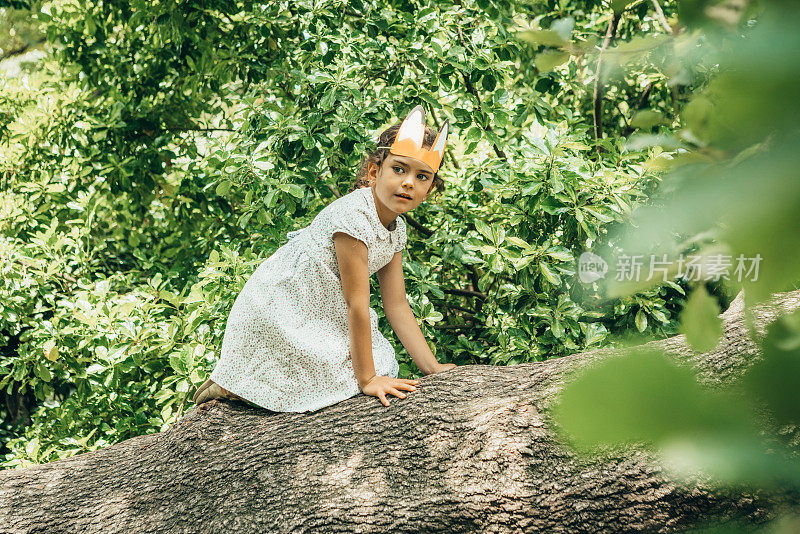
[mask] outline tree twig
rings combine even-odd
[[[647,103],[650,95],[654,86],[655,86],[655,81],[649,83],[640,97],[637,107],[637,109],[643,109]]]
[[[668,33],[673,35],[674,31],[669,24],[658,1],[659,0],[652,0],[656,15],[656,17],[667,32]]]
[[[433,325],[432,328],[439,330],[450,330],[467,329],[475,327],[473,324],[455,325],[448,324],[444,325]]]
[[[602,128],[602,107],[603,85],[601,82],[602,58],[603,54],[610,44],[616,34],[617,28],[621,17],[621,13],[613,12],[607,30],[598,58],[595,76],[593,94],[593,119],[595,140],[599,141],[602,137],[603,133]]]
[[[480,98],[477,91],[469,79],[469,76],[464,72],[462,72],[462,77],[464,81],[465,87],[469,93],[473,95],[480,106]],[[507,157],[504,151],[494,143],[491,144],[498,157],[507,162]],[[459,34],[459,40],[462,46],[467,49],[462,33],[461,26],[457,26],[458,36]],[[485,129],[488,131],[493,131],[490,124],[487,124]]]
[[[478,291],[459,289],[443,289],[443,293],[471,297],[476,297],[482,300],[486,300],[488,297],[483,293]]]
[[[4,60],[13,56],[20,55],[25,53],[31,49],[36,47],[41,44],[46,42],[46,38],[35,42],[25,44],[20,47],[7,50],[0,54],[0,60]]]

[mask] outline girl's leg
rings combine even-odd
[[[244,399],[243,399],[237,395],[230,392],[224,388],[220,387],[224,397],[244,401]]]

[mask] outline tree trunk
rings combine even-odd
[[[143,435],[93,452],[31,468],[0,472],[0,532],[386,532],[674,532],[703,525],[705,521],[736,517],[757,523],[774,518],[781,507],[797,507],[794,495],[761,494],[738,495],[704,485],[683,486],[666,479],[652,456],[632,449],[601,460],[580,458],[558,442],[545,413],[571,372],[596,360],[618,356],[623,350],[600,349],[557,359],[508,367],[466,366],[422,378],[419,389],[385,407],[374,397],[359,395],[311,414],[278,413],[257,409],[236,401],[211,401],[191,410],[170,429],[160,434]],[[647,344],[664,347],[679,360],[691,362],[708,384],[720,384],[734,377],[759,354],[744,322],[741,293],[723,315],[725,334],[715,351],[695,354],[680,336]],[[771,302],[754,309],[754,330],[760,334],[777,315],[800,307],[800,291],[776,295]]]

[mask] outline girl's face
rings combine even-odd
[[[434,173],[430,166],[425,163],[410,157],[394,155],[390,153],[384,161],[379,171],[374,163],[369,163],[368,177],[375,186],[375,194],[385,206],[395,213],[403,213],[410,212],[425,200],[431,192],[432,188]],[[408,195],[409,199],[401,198],[401,195]]]

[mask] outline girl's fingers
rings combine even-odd
[[[397,389],[395,388],[393,388],[388,392],[400,398],[405,398],[406,396],[407,395],[401,392]]]
[[[389,406],[389,402],[383,392],[382,392],[378,394],[381,401],[385,406]]]
[[[416,390],[416,386],[412,384],[402,383],[394,387],[398,388],[401,388],[409,391],[413,391]]]

